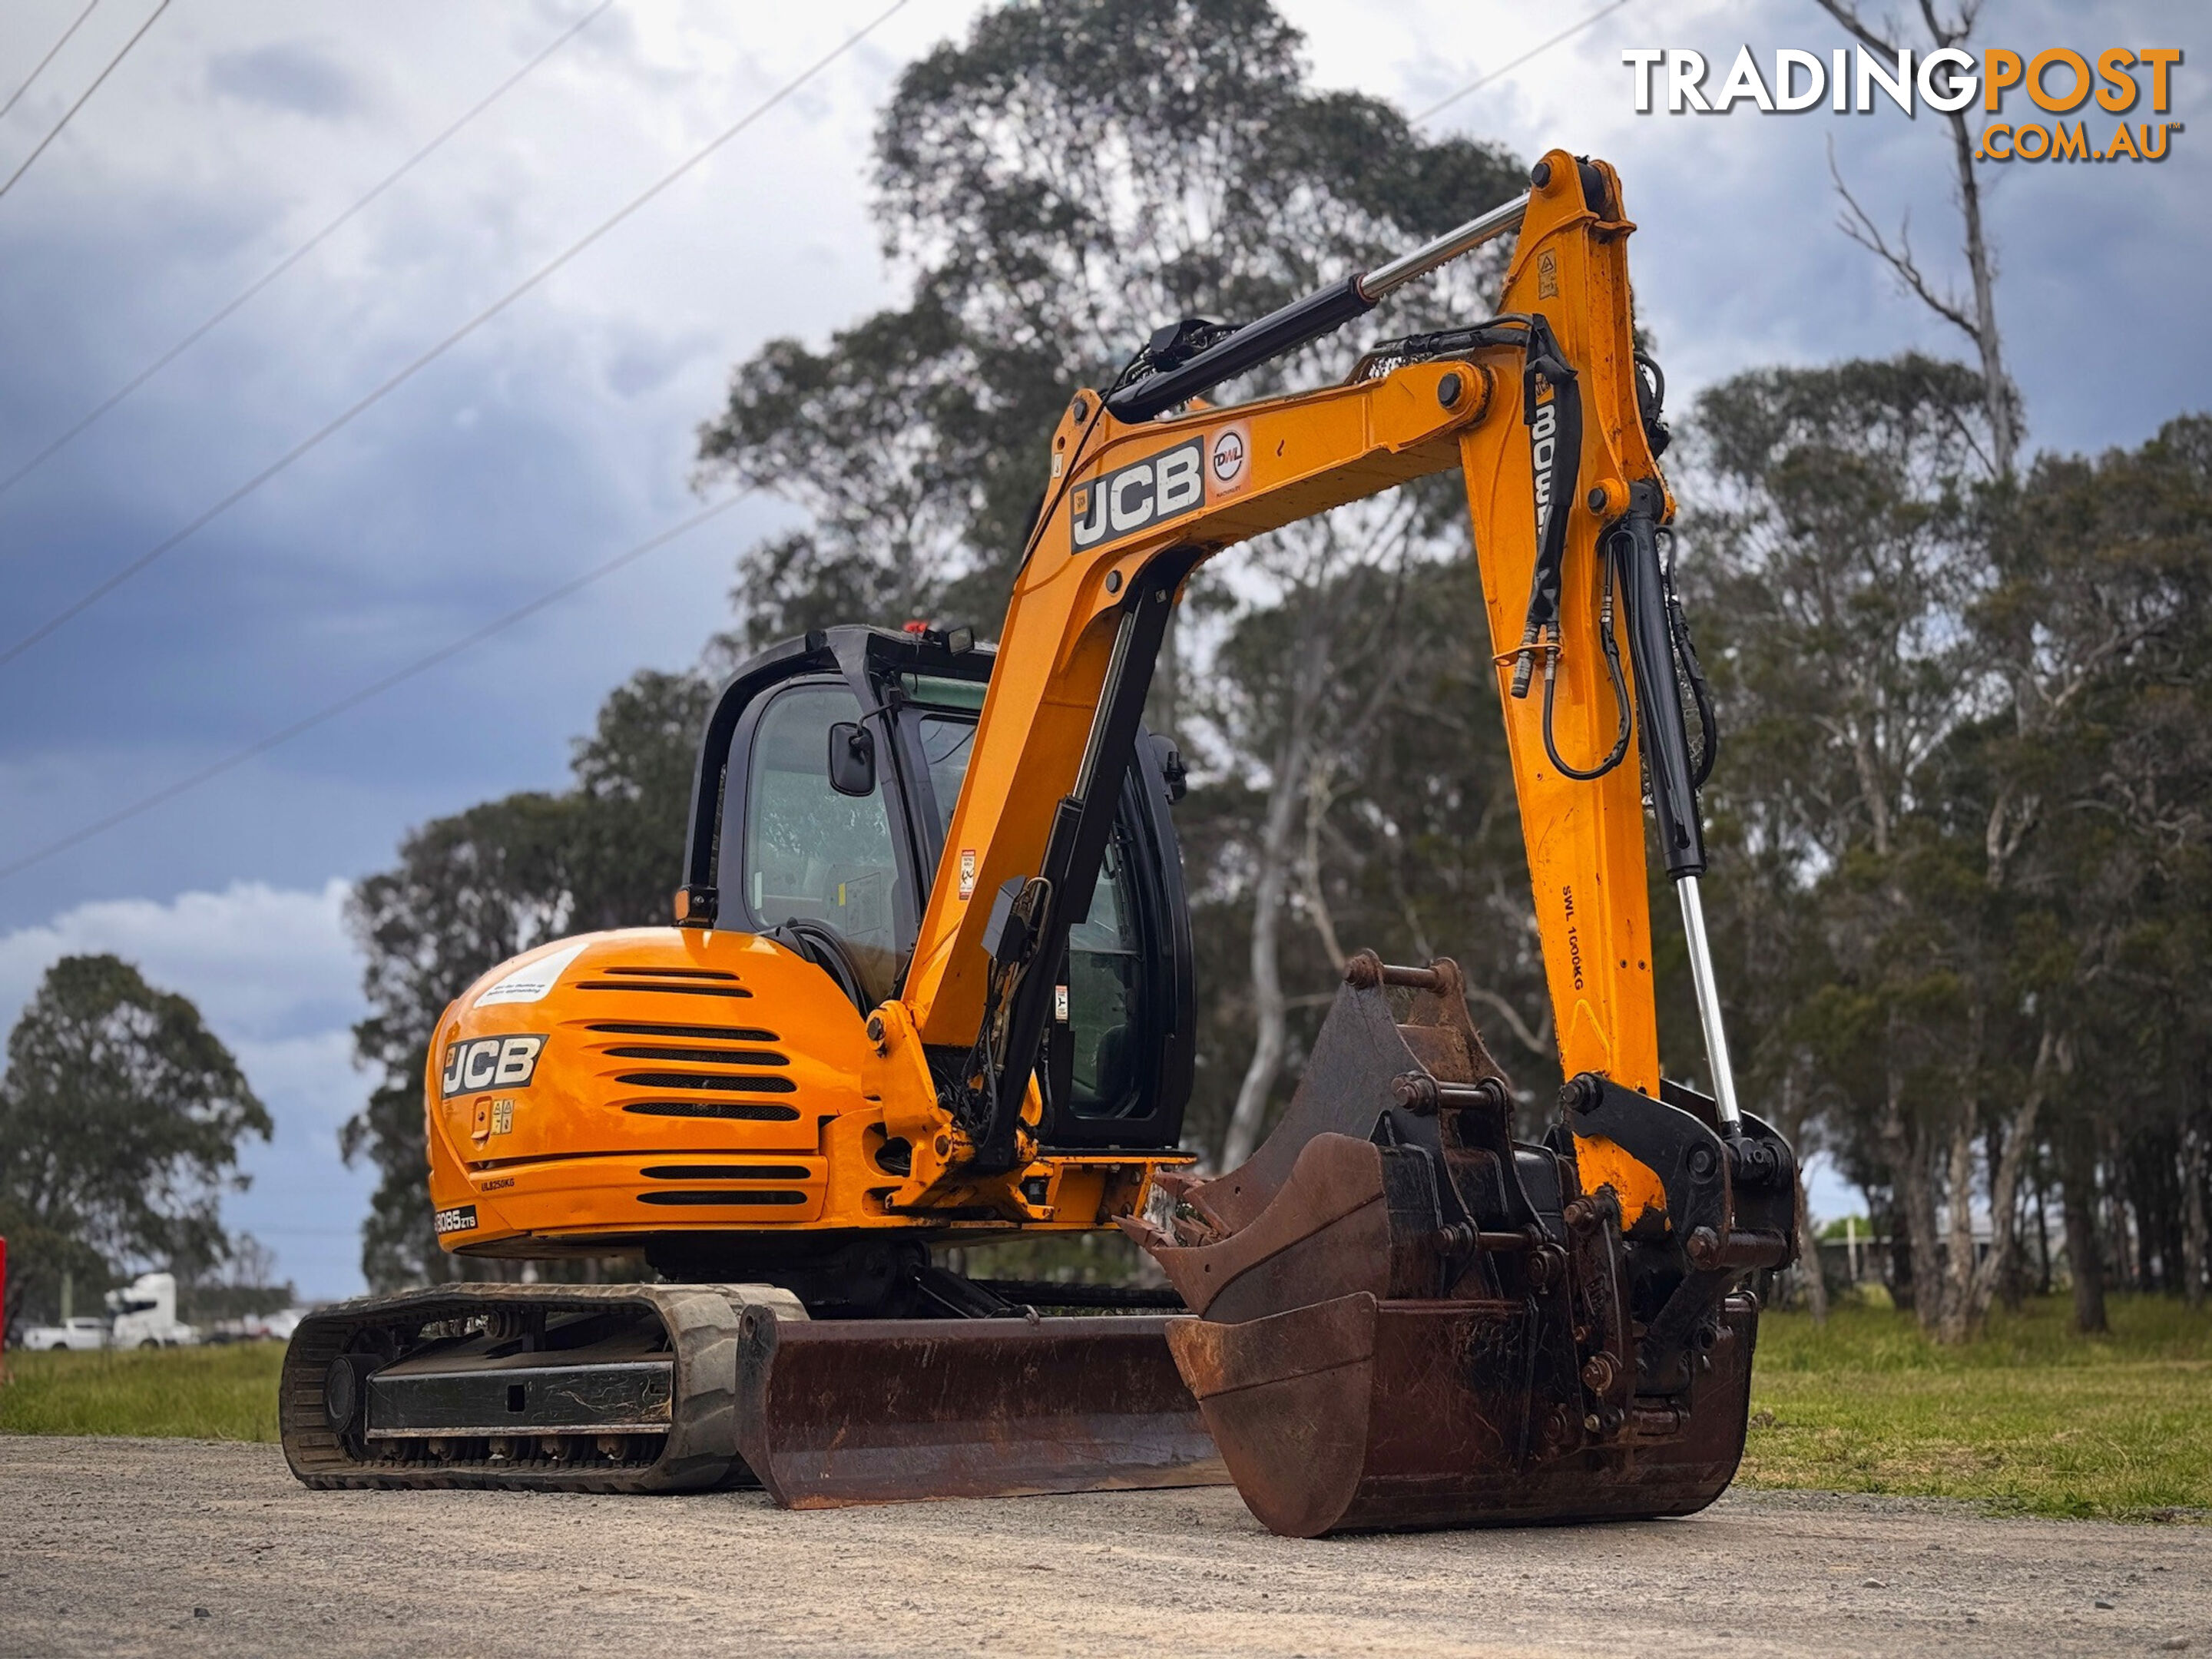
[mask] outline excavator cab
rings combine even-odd
[[[964,629],[837,627],[773,647],[742,665],[717,701],[702,742],[681,902],[694,920],[711,904],[717,926],[775,941],[822,968],[864,1016],[901,994],[962,787],[996,653]],[[1110,837],[1084,917],[1071,927],[1054,976],[1054,1007],[1036,1072],[1042,1107],[1036,1139],[1048,1150],[1175,1149],[1192,1085],[1194,1003],[1191,941],[1181,860],[1170,808],[1182,783],[1181,761],[1167,740],[1141,733],[1121,787]]]

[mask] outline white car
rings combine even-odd
[[[108,1332],[105,1321],[95,1317],[79,1316],[70,1318],[60,1325],[28,1328],[23,1332],[20,1346],[27,1350],[49,1351],[79,1350],[98,1350],[106,1346]]]
[[[289,1342],[307,1310],[301,1308],[290,1307],[269,1315],[248,1316],[244,1322],[246,1334],[255,1339]]]

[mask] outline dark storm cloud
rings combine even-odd
[[[209,61],[206,81],[211,90],[223,96],[307,116],[334,119],[361,112],[369,105],[362,82],[350,70],[321,50],[300,43],[278,43],[249,51],[220,53]]]

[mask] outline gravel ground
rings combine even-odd
[[[757,1493],[648,1499],[466,1492],[312,1493],[295,1485],[270,1445],[0,1437],[0,1655],[264,1653],[463,1655],[755,1653],[1293,1654],[1670,1655],[2121,1654],[2212,1650],[2212,1528],[1988,1518],[1954,1504],[1817,1494],[1735,1492],[1688,1522],[1295,1541],[1266,1534],[1227,1488],[781,1514]]]

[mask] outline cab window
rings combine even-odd
[[[880,766],[876,789],[863,798],[842,795],[830,787],[828,774],[830,727],[860,718],[859,701],[846,685],[820,684],[793,687],[777,695],[762,714],[753,743],[744,836],[743,863],[745,899],[756,920],[765,927],[800,917],[827,923],[855,944],[895,951],[896,872]]]
[[[1066,1109],[1080,1117],[1109,1117],[1121,1115],[1138,1097],[1139,1029],[1144,1010],[1144,969],[1134,921],[1134,899],[1123,835],[1118,830],[1108,846],[1087,919],[1072,926],[1067,944],[1064,1007],[1056,994],[1053,1018],[1068,1049]],[[977,716],[956,710],[950,690],[966,691],[969,707],[980,709],[984,687],[908,676],[906,690],[935,705],[911,709],[930,775],[940,839],[950,834],[950,819],[969,765]]]
[[[1069,1108],[1079,1116],[1115,1115],[1127,1109],[1136,1081],[1139,1022],[1142,1011],[1142,964],[1135,932],[1123,836],[1117,833],[1108,845],[1088,917],[1071,927],[1068,942],[1066,1022],[1073,1044]]]

